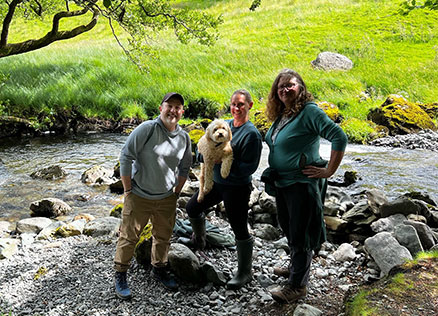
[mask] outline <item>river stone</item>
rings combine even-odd
[[[429,250],[431,248],[435,245],[434,236],[434,235],[431,229],[426,224],[419,222],[407,220],[403,222],[404,224],[413,226],[416,230],[419,237],[422,245],[425,250]]]
[[[373,213],[370,208],[367,200],[360,200],[359,202],[355,204],[355,206],[343,214],[341,218],[346,221],[350,223],[369,218],[369,217],[373,216]]]
[[[22,233],[20,236],[21,241],[21,245],[24,249],[25,248],[29,246],[34,242],[36,235],[37,234],[31,233]]]
[[[196,255],[186,246],[182,244],[174,243],[170,245],[168,256],[169,263],[172,270],[175,274],[177,276],[183,280],[196,284],[201,282],[203,278],[200,268],[200,264],[198,259]]]
[[[124,193],[124,189],[122,181],[120,179],[115,181],[114,181],[109,184],[110,192],[115,193],[122,194]]]
[[[86,224],[87,223],[85,219],[80,219],[74,221],[70,223],[63,224],[63,225],[56,229],[56,234],[63,237],[68,237],[80,235],[83,233],[84,228]]]
[[[96,219],[96,217],[90,214],[85,213],[81,213],[77,215],[73,218],[74,221],[78,220],[83,219],[87,222],[89,222]]]
[[[386,231],[387,232],[393,232],[395,227],[400,224],[401,224],[406,220],[406,216],[402,214],[395,214],[388,217],[382,218],[381,218],[372,223],[370,226],[372,230],[373,231],[377,233]]]
[[[181,196],[190,197],[194,195],[197,191],[199,186],[199,182],[197,181],[186,181],[181,191],[180,197]]]
[[[267,213],[255,213],[251,216],[252,218],[254,223],[266,223],[275,226],[277,223],[275,215],[274,215]]]
[[[370,189],[365,191],[365,193],[368,199],[368,204],[375,215],[380,215],[380,208],[383,204],[388,202],[388,200],[385,194],[382,190],[374,189]]]
[[[413,214],[418,214],[420,210],[419,206],[407,197],[400,197],[392,201],[390,201],[381,205],[380,210],[381,217],[387,217],[391,215],[399,213],[408,216],[406,215]]]
[[[259,204],[261,208],[262,208],[264,212],[272,214],[276,214],[277,212],[276,203],[275,198],[269,195],[264,191],[260,194],[259,199]]]
[[[120,203],[113,207],[113,208],[110,212],[109,216],[118,218],[122,218],[123,205],[125,204],[121,203]]]
[[[431,198],[429,194],[421,192],[414,191],[406,193],[403,195],[411,199],[418,200],[422,201],[433,206],[438,206],[436,202]]]
[[[386,232],[378,233],[372,237],[367,238],[364,243],[365,249],[371,256],[375,261],[379,267],[383,275],[388,275],[389,271],[394,267],[403,264],[407,259],[412,261],[412,256],[409,251],[406,247],[400,245],[397,240],[393,237],[391,233]]]
[[[94,237],[105,236],[103,235],[115,236],[118,232],[122,220],[114,217],[104,217],[102,218],[98,218],[89,222],[85,225],[83,233],[86,235]]]
[[[326,70],[324,71],[331,70],[349,70],[353,68],[353,62],[347,57],[343,55],[337,53],[329,52],[322,52],[318,54],[316,59],[311,62],[312,66],[317,69]]]
[[[348,223],[348,222],[338,217],[330,216],[324,216],[324,220],[328,229],[333,231],[340,232],[344,231]]]
[[[273,246],[277,249],[282,249],[286,251],[288,254],[290,251],[288,244],[288,241],[286,237],[283,237],[273,242]]]
[[[346,261],[350,261],[354,260],[357,256],[354,247],[350,244],[346,243],[342,243],[338,248],[333,254],[333,255],[337,261],[345,262]]]
[[[88,169],[82,174],[81,179],[82,182],[88,184],[96,185],[109,184],[113,183],[113,175],[114,171],[110,169],[108,169],[102,166],[97,165],[92,167]]]
[[[12,256],[18,252],[18,246],[21,242],[17,239],[9,238],[0,238],[0,259],[11,258]]]
[[[413,257],[419,252],[424,251],[419,237],[415,228],[410,225],[401,224],[396,226],[394,230],[394,235],[397,240],[400,244],[408,249]]]
[[[323,315],[323,312],[317,308],[307,304],[301,304],[297,306],[294,311],[293,316],[319,316]]]
[[[427,224],[427,220],[425,216],[416,214],[409,214],[407,217],[408,220],[413,221],[420,222],[424,224]]]
[[[60,179],[66,177],[67,174],[64,169],[57,165],[53,165],[42,169],[32,173],[32,174],[29,175],[33,178],[49,180],[53,180]]]
[[[227,280],[223,272],[217,269],[211,262],[205,261],[201,266],[201,270],[203,275],[207,282],[210,282],[216,285],[222,286],[226,284]]]
[[[38,235],[36,237],[37,240],[46,240],[55,235],[57,228],[58,228],[65,224],[64,222],[60,221],[53,221],[52,223],[40,231]]]
[[[52,220],[48,218],[44,217],[31,217],[33,218],[28,218],[20,220],[17,224],[17,232],[21,234],[22,233],[33,233],[37,234],[46,227],[50,225],[52,222]]]
[[[254,235],[262,239],[269,240],[275,240],[279,238],[280,237],[280,233],[278,229],[273,226],[269,224],[254,224]]]
[[[41,200],[32,202],[30,206],[31,214],[32,217],[45,217],[54,218],[69,213],[72,209],[68,204],[61,200],[56,198],[46,198]]]

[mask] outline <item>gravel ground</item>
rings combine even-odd
[[[134,263],[129,272],[129,283],[134,296],[131,301],[122,301],[116,298],[113,291],[113,274],[112,263],[117,239],[98,239],[81,235],[67,238],[36,242],[22,249],[10,259],[0,260],[0,312],[16,315],[207,315],[280,315],[288,315],[296,306],[281,305],[273,301],[268,293],[270,289],[284,283],[285,279],[277,279],[272,273],[274,265],[287,264],[287,256],[284,250],[275,248],[272,242],[256,238],[255,242],[253,267],[254,277],[253,281],[238,291],[231,291],[222,286],[182,284],[178,292],[170,292],[150,277],[150,271]],[[363,281],[367,274],[365,255],[361,254],[352,262],[337,262],[330,253],[335,247],[329,243],[313,260],[308,296],[299,302],[309,304],[320,309],[324,315],[341,315],[343,300],[346,291]],[[234,250],[215,248],[204,252],[205,257],[198,254],[200,261],[208,260],[230,277],[237,265]]]

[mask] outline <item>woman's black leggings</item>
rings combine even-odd
[[[198,193],[194,194],[187,204],[186,209],[189,217],[194,218],[200,217],[208,208],[217,204],[223,201],[225,206],[226,213],[232,229],[237,240],[246,240],[250,238],[248,230],[248,204],[251,192],[251,184],[243,185],[225,185],[214,183],[212,190],[206,195],[201,203],[197,202]]]

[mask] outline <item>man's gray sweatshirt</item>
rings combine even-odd
[[[149,199],[157,200],[165,198],[169,196],[173,193],[173,189],[178,183],[178,176],[187,178],[192,161],[191,146],[190,136],[178,124],[175,131],[170,132],[164,125],[159,116],[158,118],[144,122],[137,127],[129,136],[121,151],[120,158],[120,174],[123,176],[131,176],[132,182],[132,192],[137,195]]]

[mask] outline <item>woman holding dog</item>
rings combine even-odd
[[[221,165],[217,162],[214,168],[213,187],[211,191],[207,193],[201,202],[197,201],[199,191],[187,203],[186,208],[194,233],[189,243],[192,248],[202,249],[206,246],[205,213],[207,209],[223,201],[228,219],[236,239],[237,249],[238,269],[236,274],[227,284],[228,289],[238,289],[251,280],[253,240],[248,231],[248,205],[251,191],[252,175],[257,169],[260,159],[262,147],[262,137],[256,128],[249,120],[249,112],[253,104],[251,96],[248,91],[242,89],[234,92],[231,98],[230,109],[233,119],[226,121],[230,126],[232,134],[231,144],[233,151],[233,161],[229,175],[224,179],[220,174]]]
[[[312,101],[313,97],[307,90],[305,83],[298,73],[290,69],[284,69],[279,73],[271,87],[266,108],[266,115],[273,123],[268,132],[265,139],[270,149],[269,165],[275,173],[274,181],[277,210],[280,225],[287,239],[290,250],[290,263],[289,268],[274,268],[274,273],[281,276],[288,277],[288,283],[279,290],[271,292],[272,297],[277,301],[283,303],[291,303],[306,295],[313,250],[317,250],[326,239],[325,226],[323,218],[323,207],[328,178],[333,175],[341,163],[347,143],[347,137],[340,127],[336,124]],[[320,157],[319,150],[321,137],[331,142],[331,154],[328,162]]]

